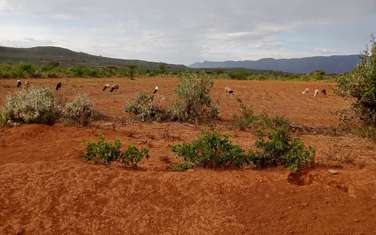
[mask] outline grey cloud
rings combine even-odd
[[[49,40],[40,40],[33,38],[25,38],[21,40],[3,40],[3,44],[4,43],[9,46],[16,47],[30,47],[39,46],[50,45],[52,46],[57,44],[56,42]]]
[[[354,44],[364,41],[364,31],[369,30],[368,34],[375,33],[369,20],[376,18],[376,0],[314,0],[261,0],[193,0],[189,1],[177,0],[139,0],[135,1],[125,0],[83,0],[79,1],[71,0],[50,1],[46,0],[0,0],[0,22],[0,26],[10,30],[11,39],[0,35],[0,43],[5,44],[7,40],[17,40],[22,42],[28,35],[22,35],[22,32],[30,32],[32,37],[40,41],[53,41],[57,44],[92,53],[119,57],[144,59],[180,63],[191,63],[198,60],[213,59],[254,59],[258,57],[285,56],[299,56],[308,53],[325,53],[314,48],[332,48],[331,42],[345,35],[346,23],[353,24],[353,28],[347,30],[352,35],[351,47],[355,50],[362,46]],[[331,31],[321,37],[324,45],[309,45],[310,37],[321,30],[338,27],[338,31]],[[310,49],[303,54],[295,44],[296,40],[307,41],[307,45]],[[356,28],[358,24],[363,26],[363,32]],[[39,34],[33,34],[31,28],[36,28]],[[331,51],[339,51],[343,48],[335,48]],[[288,38],[291,34],[295,38]],[[359,37],[354,38],[357,33]]]

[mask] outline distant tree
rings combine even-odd
[[[324,79],[326,74],[324,73],[326,72],[319,70],[315,70],[317,71],[314,71],[309,74],[308,74],[310,78],[312,78],[314,80],[322,80]]]
[[[337,89],[341,95],[351,96],[355,98],[355,103],[354,101],[353,107],[355,111],[359,116],[362,121],[369,125],[376,127],[376,44],[375,37],[372,36],[370,47],[372,49],[366,49],[363,54],[361,60],[359,64],[349,75],[340,77],[337,82]]]
[[[134,65],[128,65],[129,72],[129,76],[130,80],[134,80],[136,67],[138,66]]]

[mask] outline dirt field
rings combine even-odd
[[[87,93],[93,101],[97,110],[107,117],[102,121],[95,121],[90,128],[80,128],[61,123],[52,126],[38,125],[28,125],[0,130],[0,234],[376,234],[376,143],[366,139],[342,134],[335,136],[325,132],[300,134],[305,143],[316,148],[316,159],[318,166],[304,177],[303,184],[299,186],[288,182],[288,171],[283,169],[273,169],[258,171],[252,169],[234,170],[211,170],[197,169],[182,173],[168,171],[169,164],[178,160],[169,149],[170,144],[194,139],[209,126],[177,123],[145,123],[131,122],[123,110],[128,100],[140,91],[152,92],[157,84],[160,89],[159,101],[164,105],[173,100],[173,92],[178,80],[171,78],[149,78],[132,81],[125,79],[84,79],[32,80],[32,86],[53,86],[59,81],[63,81],[63,89],[60,95],[70,100],[77,93]],[[217,80],[213,90],[213,97],[219,104],[221,120],[210,125],[231,136],[234,143],[247,147],[256,139],[248,132],[236,130],[231,122],[232,115],[239,112],[239,106],[234,98],[225,95],[224,87],[229,86],[235,90],[236,95],[259,112],[286,116],[292,123],[316,129],[328,129],[336,127],[339,123],[335,112],[349,107],[350,103],[332,93],[333,84],[316,82],[238,81]],[[101,131],[109,140],[119,137],[125,146],[132,143],[150,148],[151,158],[141,163],[139,170],[131,170],[113,166],[92,165],[80,160],[84,140],[94,140]],[[15,80],[0,80],[0,104],[2,105],[7,95],[15,91]],[[300,93],[306,88],[327,88],[328,97],[305,96]],[[101,92],[103,85],[112,81],[121,85],[118,93]],[[330,173],[329,169],[337,169],[336,174]]]

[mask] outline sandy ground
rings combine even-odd
[[[185,173],[171,172],[168,168],[171,163],[178,161],[169,149],[170,144],[193,139],[210,126],[175,123],[146,123],[130,122],[127,115],[123,113],[125,103],[140,91],[151,92],[157,84],[160,88],[159,102],[164,105],[173,100],[173,92],[178,80],[171,78],[153,78],[132,80],[120,79],[63,79],[63,89],[60,96],[69,100],[78,93],[86,93],[92,98],[97,110],[112,120],[94,122],[90,128],[80,128],[61,123],[52,126],[38,125],[25,125],[13,128],[0,129],[0,234],[230,234],[376,234],[376,144],[369,140],[349,135],[310,134],[300,135],[306,144],[316,147],[317,167],[305,175],[300,186],[288,182],[288,171],[282,169],[271,169],[260,171],[250,169],[236,170],[212,170],[196,169]],[[213,90],[214,100],[218,101],[222,120],[211,125],[222,132],[229,134],[234,142],[246,148],[256,139],[250,132],[236,130],[231,123],[232,114],[239,112],[239,106],[234,98],[225,95],[223,88],[229,85],[243,101],[259,112],[286,116],[291,122],[313,128],[332,128],[340,124],[335,113],[341,109],[348,108],[350,103],[332,93],[333,84],[316,82],[240,81],[217,80]],[[92,165],[80,160],[84,140],[94,140],[100,132],[110,139],[120,138],[124,145],[132,143],[150,148],[151,158],[141,163],[138,170],[125,169],[117,166]],[[0,80],[0,105],[4,102],[6,96],[14,91],[15,80]],[[326,88],[330,94],[326,97],[303,96],[301,92],[306,88]],[[119,93],[102,93],[102,85],[112,81],[120,85]],[[58,80],[32,80],[32,86],[54,86]],[[329,173],[328,169],[336,169],[338,174]]]

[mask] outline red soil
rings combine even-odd
[[[275,169],[259,171],[250,169],[238,170],[211,170],[197,169],[183,173],[168,171],[168,165],[178,160],[169,149],[170,144],[193,139],[209,126],[174,123],[127,123],[96,122],[89,128],[79,128],[62,124],[52,126],[38,125],[28,125],[0,130],[0,234],[190,234],[376,234],[376,143],[350,135],[335,136],[323,135],[300,135],[306,144],[316,147],[316,159],[320,166],[305,175],[300,186],[289,183],[287,170]],[[217,80],[213,92],[214,99],[219,101],[222,121],[215,123],[217,129],[230,135],[235,143],[248,147],[256,138],[249,133],[236,130],[231,124],[230,119],[240,109],[235,99],[225,96],[223,88],[230,85],[244,102],[253,106],[255,110],[275,115],[284,115],[292,122],[311,127],[336,127],[339,123],[334,112],[349,107],[349,103],[331,92],[333,84],[308,82],[258,82]],[[176,80],[169,78],[130,80],[122,79],[63,79],[63,95],[69,99],[79,92],[86,92],[93,99],[97,110],[110,117],[124,120],[128,118],[123,112],[124,104],[139,91],[152,91],[155,85],[160,86],[160,96],[164,96],[166,100],[160,99],[163,104],[171,101]],[[119,137],[125,146],[130,143],[150,148],[151,159],[141,163],[139,170],[130,170],[115,166],[92,165],[79,160],[83,149],[83,141],[95,139],[100,131],[109,139]],[[0,105],[4,102],[5,96],[14,91],[14,80],[0,80]],[[306,88],[325,88],[330,92],[328,97],[303,96],[301,92]],[[115,94],[101,92],[102,85],[110,81],[118,82],[121,90]],[[58,80],[32,80],[33,85],[52,86]],[[338,174],[331,174],[327,169],[338,168]]]

